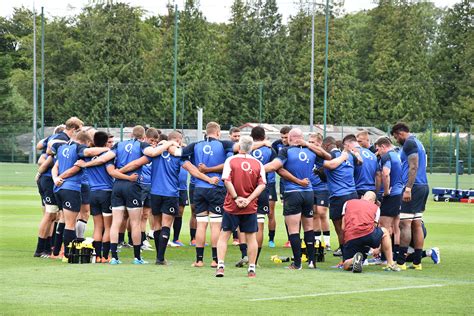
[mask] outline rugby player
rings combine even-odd
[[[283,214],[288,227],[289,237],[294,258],[294,262],[287,268],[297,270],[302,269],[301,259],[300,222],[304,231],[304,241],[307,247],[308,259],[308,268],[315,268],[314,253],[314,244],[315,238],[313,228],[313,207],[314,195],[311,183],[306,187],[283,179],[285,191],[284,194],[284,207]],[[312,150],[316,150],[321,157],[325,157],[325,151],[309,143],[310,148],[301,145],[308,145],[303,139],[303,133],[299,128],[293,128],[288,134],[289,147],[282,148],[276,159],[265,165],[265,172],[275,171],[283,167],[294,176],[300,179],[303,178],[309,179],[311,175],[317,156]],[[338,159],[339,164],[346,159],[347,154]]]
[[[127,173],[148,162],[151,156],[152,167],[151,174],[151,197],[152,213],[154,217],[154,238],[157,251],[156,265],[168,265],[164,257],[166,249],[170,236],[170,230],[175,217],[179,211],[179,174],[182,167],[191,173],[195,178],[213,185],[217,184],[220,180],[215,176],[211,178],[203,174],[193,165],[188,161],[184,160],[180,157],[173,156],[174,150],[169,152],[170,146],[178,146],[182,139],[182,134],[176,131],[172,131],[168,136],[168,140],[156,148],[147,148],[145,151],[146,156],[130,163],[120,169],[120,172]]]
[[[370,140],[368,131],[364,130],[359,132],[356,134],[357,141],[362,148],[364,148],[368,149],[373,153],[374,153],[375,155],[376,151],[375,145],[370,144]]]
[[[128,213],[131,229],[134,253],[134,257],[133,264],[146,264],[147,262],[141,258],[141,222],[142,204],[141,187],[137,182],[118,179],[114,182],[111,199],[113,219],[110,233],[112,258],[110,264],[115,265],[123,263],[119,260],[117,251],[119,230],[124,218],[125,210]],[[142,157],[146,148],[151,146],[144,141],[145,135],[145,130],[142,126],[138,125],[133,128],[131,135],[132,138],[115,144],[111,151],[86,164],[87,167],[95,166],[106,163],[108,161],[115,158],[115,166],[118,170],[130,162]],[[141,166],[133,173],[141,174]],[[132,175],[131,171],[128,175]]]
[[[257,200],[262,191],[265,190],[266,181],[264,168],[261,162],[250,155],[253,143],[253,139],[248,136],[243,136],[240,140],[240,145],[239,154],[226,159],[222,177],[225,183],[227,190],[224,206],[224,214],[222,224],[222,230],[220,233],[218,243],[218,264],[216,272],[216,277],[223,277],[225,265],[224,261],[227,249],[227,242],[232,231],[239,227],[240,232],[245,234],[245,238],[248,245],[249,262],[248,277],[253,278],[256,276],[256,270],[257,244],[256,233],[258,229],[257,220]]]
[[[181,167],[179,175],[179,212],[176,216],[173,222],[173,238],[170,244],[172,248],[173,247],[180,247],[185,245],[180,240],[180,234],[182,226],[182,221],[185,208],[189,204],[188,193],[188,172],[185,168]],[[187,146],[181,143],[180,146]]]
[[[233,244],[234,246],[239,245],[241,251],[243,251],[244,248],[246,253],[246,247],[245,240],[240,241],[239,238],[239,234],[237,230],[236,230],[232,232],[233,240]],[[241,133],[240,129],[236,127],[232,127],[229,131],[230,140],[235,143],[238,143],[240,139]],[[228,156],[229,157],[233,155],[233,153],[229,153]]]
[[[195,179],[195,184],[193,200],[195,204],[195,208],[197,224],[196,241],[196,260],[193,264],[194,267],[203,267],[204,246],[208,221],[210,221],[211,231],[212,259],[211,267],[217,267],[217,241],[221,227],[223,206],[225,195],[225,189],[221,180],[216,186],[200,179]],[[195,166],[203,164],[210,168],[223,165],[228,153],[234,151],[234,144],[230,141],[223,141],[219,140],[221,131],[220,125],[214,122],[209,122],[206,127],[206,140],[193,143],[183,148],[179,154],[184,157],[189,157]],[[216,171],[206,174],[210,177],[221,177],[221,171]]]
[[[338,158],[344,155],[345,158],[343,163],[339,164],[336,168],[328,168],[328,166],[324,165],[327,178],[327,183],[330,195],[329,206],[330,219],[332,220],[339,242],[339,248],[332,254],[335,256],[341,256],[342,252],[341,248],[343,244],[343,232],[341,227],[342,221],[342,208],[345,202],[349,200],[358,198],[355,186],[354,175],[354,168],[355,160],[353,155],[349,154],[345,151],[341,152],[336,145],[336,140],[330,136],[323,139],[323,148],[330,153],[332,159]]]
[[[397,123],[392,127],[391,134],[403,148],[399,151],[402,164],[402,180],[405,186],[402,195],[402,200],[400,212],[400,243],[399,254],[397,261],[402,270],[406,269],[405,259],[410,240],[413,239],[414,243],[414,255],[413,264],[409,267],[416,270],[422,270],[421,260],[424,241],[422,226],[422,219],[429,193],[429,190],[426,173],[426,153],[423,144],[417,139],[415,135],[411,134],[407,125],[403,123]]]
[[[381,209],[380,218],[380,226],[387,229],[393,237],[393,244],[394,259],[397,260],[397,255],[399,251],[400,237],[400,231],[399,227],[400,219],[400,210],[403,187],[402,174],[402,167],[400,157],[394,150],[392,143],[388,137],[381,137],[374,143],[378,154],[381,158],[380,162],[383,190],[383,194],[380,209]]]
[[[80,168],[76,168],[76,173],[67,177],[61,177],[64,172],[73,168],[78,159],[87,157],[91,157],[99,155],[104,152],[110,149],[106,147],[95,147],[89,148],[86,146],[92,142],[89,135],[85,132],[80,132],[74,136],[73,140],[65,144],[57,142],[51,146],[51,150],[57,159],[52,170],[52,175],[55,185],[54,190],[58,207],[63,210],[65,225],[63,236],[64,247],[65,251],[65,257],[68,257],[67,247],[76,237],[75,228],[77,219],[81,206],[81,191],[82,173]]]
[[[315,240],[317,240],[324,243],[327,250],[331,251],[330,242],[330,228],[328,215],[329,193],[326,182],[326,177],[322,174],[316,171],[320,169],[323,165],[320,160],[317,160],[314,166],[313,172],[311,173],[310,178],[314,194],[313,209],[314,209],[313,222],[313,227],[315,234]],[[308,143],[318,146],[322,146],[323,138],[319,132],[315,134],[310,134],[309,137]],[[324,181],[320,178],[324,176]]]
[[[274,185],[270,183],[269,188],[270,209],[268,225],[269,233],[268,232],[269,242],[269,247],[274,249],[275,245],[274,240],[276,229],[275,209],[276,201],[278,200],[277,196],[276,187],[276,181]],[[272,147],[277,154],[285,147],[289,146],[288,141],[288,134],[291,129],[289,126],[285,126],[280,129],[280,138],[272,143]],[[283,185],[283,181],[280,177],[279,185],[280,199],[284,204],[283,199],[284,189]],[[288,229],[286,226],[287,237],[288,237],[287,241],[284,245],[284,247],[289,248],[290,246]]]
[[[48,248],[48,240],[51,224],[58,219],[60,210],[57,205],[56,198],[54,192],[54,183],[52,177],[51,171],[54,164],[53,159],[53,153],[50,147],[55,143],[66,143],[82,128],[83,122],[76,117],[71,117],[66,121],[64,129],[59,129],[52,135],[42,142],[41,148],[48,157],[42,163],[38,170],[37,181],[41,197],[45,205],[45,210],[39,228],[37,248],[34,257],[49,256],[51,247]],[[54,234],[55,236],[53,245],[55,246],[53,256],[58,257],[60,252],[65,224],[62,218],[58,223]]]
[[[384,228],[377,227],[380,214],[380,208],[375,204],[376,200],[375,192],[367,191],[361,199],[356,198],[345,202],[342,212],[342,228],[344,232],[343,261],[343,269],[358,273],[362,272],[362,268],[367,252],[372,248],[378,248],[381,244],[381,248],[387,259],[387,265],[383,270],[390,271],[400,271],[400,269],[393,260],[392,255],[391,239],[388,230]]]
[[[375,191],[376,187],[375,186],[376,173],[378,169],[377,157],[374,153],[358,144],[357,140],[355,135],[349,134],[344,137],[344,148],[354,153],[359,161],[363,163],[356,163],[354,173],[354,179],[358,196],[361,197],[368,191]]]

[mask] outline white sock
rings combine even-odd
[[[256,269],[256,265],[254,264],[249,264],[248,271],[255,271]]]
[[[432,255],[432,249],[428,249],[425,251],[428,258],[429,257]]]
[[[87,223],[81,220],[78,220],[76,223],[75,229],[76,231],[76,236],[77,238],[81,238],[83,239],[85,235],[85,231],[87,226]]]
[[[225,267],[225,265],[223,260],[219,260],[218,263],[218,269],[222,268],[223,270]]]

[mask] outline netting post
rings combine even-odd
[[[452,136],[453,128],[452,123],[452,119],[450,119],[449,128],[449,160],[448,164],[449,168],[448,168],[450,176],[452,172],[452,157],[453,147]]]
[[[120,125],[120,141],[123,141],[123,128],[124,130],[123,121]]]
[[[432,119],[430,119],[429,126],[429,135],[430,149],[429,166],[430,174],[432,174],[433,166],[433,161],[434,157],[433,156],[434,152],[433,143],[433,128]]]

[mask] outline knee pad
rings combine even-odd
[[[208,215],[196,215],[196,221],[199,223],[208,223]]]
[[[59,209],[57,205],[47,205],[49,204],[45,205],[45,212],[50,213],[58,213],[59,211]]]
[[[257,214],[257,222],[260,223],[265,223],[265,215],[261,214]]]

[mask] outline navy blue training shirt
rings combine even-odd
[[[381,164],[382,168],[386,168],[390,169],[390,186],[391,190],[390,192],[390,196],[398,195],[402,193],[404,185],[402,177],[402,165],[400,157],[394,150],[391,150],[381,157]]]
[[[363,160],[363,163],[359,165],[357,164],[355,165],[354,176],[356,190],[367,191],[375,191],[375,180],[376,174],[378,167],[377,156],[372,152],[368,149],[358,146],[356,147],[360,150],[360,154]]]
[[[181,156],[185,157],[189,157],[195,166],[197,166],[201,163],[205,164],[208,167],[212,167],[220,165],[225,162],[228,153],[233,152],[234,143],[230,141],[219,140],[214,138],[208,138],[205,140],[193,143],[183,148]],[[195,179],[195,187],[208,188],[215,188],[215,186],[199,179]],[[208,173],[207,176],[212,177],[217,176],[220,180],[223,173]],[[223,187],[224,185],[221,179],[217,186]]]
[[[302,179],[307,178],[309,179],[313,170],[317,155],[309,149],[305,147],[288,146],[281,149],[279,153],[277,158],[282,162],[284,168],[297,178]],[[284,192],[305,191],[313,191],[311,184],[306,187],[304,187],[290,181],[283,179],[284,188]]]
[[[152,162],[150,162],[142,166],[142,169],[141,174],[139,178],[139,182],[142,184],[147,185],[151,184],[151,172]]]
[[[426,172],[426,168],[427,162],[425,149],[423,145],[414,135],[410,135],[405,141],[402,148],[400,152],[400,157],[402,162],[403,178],[403,182],[405,186],[408,180],[409,165],[408,162],[408,157],[413,154],[418,154],[418,168],[417,173],[414,184],[428,184]]]
[[[277,155],[274,149],[264,146],[262,147],[257,149],[251,152],[251,155],[258,160],[264,165],[275,159]],[[276,177],[275,172],[270,172],[266,174],[267,181],[267,185],[269,183],[275,183],[276,181]]]
[[[144,155],[143,150],[151,145],[145,142],[142,142],[136,139],[132,139],[124,141],[115,144],[112,150],[116,155],[115,161],[115,165],[118,170],[123,167],[132,161],[138,159]],[[141,167],[133,171],[128,172],[127,175],[130,175],[136,173],[140,175],[141,173],[142,167]]]
[[[88,147],[77,143],[72,141],[65,144],[58,143],[54,144],[51,148],[58,162],[58,175],[60,175],[67,170],[72,167],[73,167],[77,160],[80,159],[85,158],[84,154],[84,150]],[[83,173],[84,172],[80,171],[73,176],[65,179],[64,180],[63,184],[59,187],[54,186],[54,192],[64,189],[77,191],[81,191],[81,182]]]
[[[354,175],[354,157],[351,155],[349,155],[348,159],[345,161],[334,170],[325,170],[327,177],[327,183],[330,194],[331,197],[336,196],[342,196],[350,194],[356,192],[355,186]],[[337,149],[333,149],[330,153],[332,159],[339,157],[341,155],[341,151]]]
[[[112,159],[104,164],[92,167],[89,167],[82,170],[87,170],[88,181],[91,191],[111,191],[113,184],[113,177],[108,174],[107,170],[107,166],[113,165]],[[94,160],[101,156],[105,154],[106,152],[92,158],[85,158],[86,161]]]
[[[180,157],[173,156],[167,150],[160,155],[151,159],[152,163],[151,174],[151,194],[172,197],[179,197],[179,176],[181,168],[185,161]]]
[[[310,180],[312,185],[313,191],[326,191],[328,190],[327,183],[322,181],[318,175],[314,174],[314,170],[319,168],[323,166],[324,161],[321,157],[317,157],[316,161],[313,167],[313,171],[309,179]]]
[[[181,167],[179,175],[179,190],[182,191],[186,191],[187,189],[188,171],[182,167]]]

